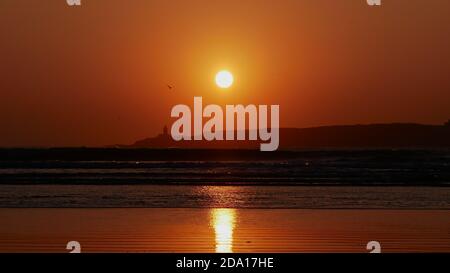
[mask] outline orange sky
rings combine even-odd
[[[82,0],[82,7],[68,7],[64,0],[1,0],[0,8],[0,146],[88,146],[126,143],[157,134],[170,120],[170,109],[180,103],[192,105],[194,96],[203,96],[205,103],[230,104],[280,104],[281,112],[280,122],[282,127],[302,127],[337,124],[396,122],[442,123],[450,117],[450,1],[436,0],[406,0],[384,1],[382,7],[369,7],[364,0],[333,1],[329,0],[152,0]],[[220,90],[214,84],[214,74],[222,68],[233,72],[236,82],[231,90]],[[167,83],[176,86],[172,92],[166,89]]]

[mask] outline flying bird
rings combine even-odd
[[[167,88],[170,90],[173,90],[174,88],[174,86],[169,84],[167,84]]]

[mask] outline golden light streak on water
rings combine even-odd
[[[233,232],[235,227],[236,217],[236,213],[235,209],[211,209],[211,225],[214,229],[215,235],[216,253],[233,253]]]

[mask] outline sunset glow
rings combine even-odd
[[[127,2],[125,11],[121,1],[92,1],[79,7],[69,7],[62,1],[19,1],[12,1],[0,9],[0,25],[7,26],[0,30],[0,51],[5,53],[0,65],[1,79],[0,121],[8,133],[0,135],[0,144],[4,147],[31,146],[101,146],[113,143],[128,144],[142,137],[150,137],[159,134],[163,126],[171,123],[168,114],[174,105],[191,101],[194,96],[202,96],[207,104],[271,104],[279,104],[285,114],[280,121],[280,127],[299,128],[339,124],[361,124],[403,122],[440,124],[449,118],[450,100],[450,81],[447,73],[450,62],[448,50],[450,25],[447,13],[450,7],[450,1],[422,1],[413,5],[406,1],[395,1],[376,10],[363,2],[356,4],[351,1],[327,1],[326,5],[313,1],[197,1],[195,5],[185,0]],[[388,37],[386,46],[380,46],[380,37]],[[29,13],[23,21],[24,11]]]

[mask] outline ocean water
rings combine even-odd
[[[109,208],[119,207],[148,208],[279,208],[313,209],[315,208],[328,209],[450,209],[450,187],[369,187],[359,186],[355,187],[343,186],[225,186],[167,185],[37,185],[2,185],[0,193],[0,207],[7,208]]]
[[[374,240],[379,241],[383,252],[449,252],[450,200],[450,183],[449,152],[408,152],[372,152],[344,153],[324,152],[301,153],[294,158],[271,160],[211,161],[99,161],[51,160],[43,161],[29,160],[0,160],[0,252],[56,252],[67,253],[66,243],[73,240],[81,242],[83,252],[252,252],[350,252],[367,253],[367,243]]]
[[[427,209],[450,209],[450,151],[388,151],[328,152],[327,151],[297,153],[294,158],[271,160],[212,161],[85,161],[53,160],[40,161],[30,160],[0,160],[0,207],[136,207],[159,208],[360,208]]]
[[[42,161],[28,160],[0,160],[0,184],[8,184],[12,185],[23,184],[35,185],[40,184],[53,184],[58,185],[79,184],[116,185],[133,184],[140,185],[144,184],[163,185],[175,184],[208,185],[343,185],[366,185],[375,186],[397,185],[410,186],[416,185],[425,186],[450,186],[450,151],[395,151],[323,152],[295,153],[292,158],[272,160],[208,161],[87,161],[51,160]]]

